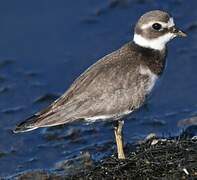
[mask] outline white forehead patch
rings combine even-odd
[[[175,26],[174,19],[171,17],[168,22],[167,25],[168,23],[168,27],[172,27]]]
[[[141,29],[146,29],[150,27],[155,23],[157,23],[161,24],[163,28],[169,28],[174,26],[175,25],[174,22],[173,18],[171,17],[167,23],[159,21],[152,21],[145,24],[141,26]]]
[[[167,43],[168,42],[176,36],[176,35],[172,33],[168,33],[156,38],[152,39],[147,39],[144,37],[143,37],[139,34],[135,33],[134,36],[133,41],[140,46],[143,47],[149,48],[157,50],[163,50],[165,47]]]

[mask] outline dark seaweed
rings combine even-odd
[[[143,143],[137,146],[135,151],[128,154],[128,159],[120,161],[114,156],[105,159],[98,162],[96,166],[90,171],[84,171],[76,175],[74,175],[69,179],[91,179],[89,180],[98,179],[159,179],[185,179],[191,177],[197,177],[197,140],[188,139],[178,140],[173,139],[169,140],[163,139],[158,140],[154,139],[153,140]],[[157,142],[154,146],[153,142]]]

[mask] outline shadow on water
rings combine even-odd
[[[114,152],[113,131],[111,123],[100,122],[89,125],[82,123],[77,123],[65,126],[37,130],[27,133],[14,135],[11,131],[17,123],[50,104],[55,99],[66,90],[76,77],[99,58],[118,48],[125,43],[132,39],[133,27],[140,15],[149,10],[156,9],[164,9],[171,13],[176,20],[177,24],[189,34],[188,38],[183,40],[176,40],[169,44],[168,66],[161,83],[148,103],[147,108],[143,108],[128,118],[125,124],[125,142],[135,142],[152,132],[161,136],[178,135],[183,129],[177,126],[178,120],[189,118],[197,115],[197,98],[196,94],[197,90],[196,78],[197,56],[197,13],[190,10],[197,6],[197,1],[168,0],[164,1],[146,0],[115,0],[107,1],[103,0],[63,1],[47,1],[43,0],[12,2],[8,1],[0,1],[0,118],[0,176],[6,176],[27,170],[43,168],[48,169],[53,168],[56,163],[76,156],[87,151],[97,160]]]

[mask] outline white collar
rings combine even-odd
[[[138,45],[142,47],[151,48],[151,49],[160,50],[160,51],[164,49],[167,43],[168,42],[175,37],[175,35],[171,33],[168,33],[164,35],[157,38],[151,39],[147,39],[136,33],[134,35],[133,41]]]

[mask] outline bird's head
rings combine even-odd
[[[154,10],[146,13],[140,17],[135,27],[134,38],[134,42],[140,46],[153,49],[160,50],[164,49],[167,43],[172,39],[176,37],[184,37],[188,36],[182,31],[178,29],[175,25],[173,17],[172,17],[167,13],[163,11],[158,10]]]

